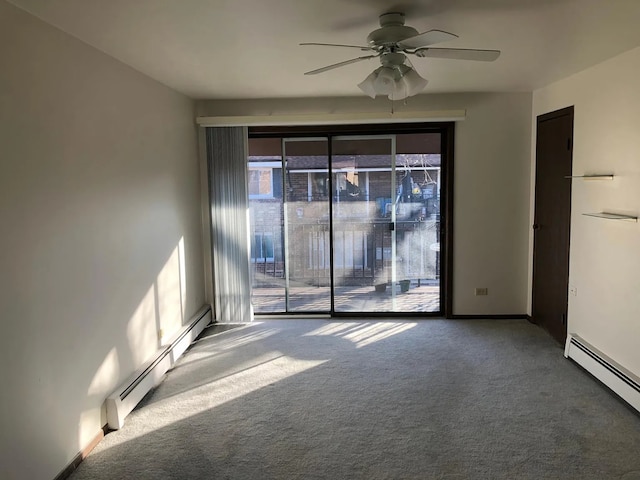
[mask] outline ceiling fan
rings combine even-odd
[[[362,82],[358,86],[363,92],[373,98],[377,95],[386,95],[392,100],[399,100],[416,94],[423,90],[427,83],[416,71],[406,55],[413,55],[423,58],[428,57],[463,60],[494,61],[501,55],[499,50],[464,49],[456,48],[433,48],[431,45],[459,38],[456,34],[434,29],[420,33],[415,28],[405,25],[405,14],[400,12],[388,12],[379,16],[380,27],[369,34],[367,38],[368,46],[319,43],[301,43],[300,45],[324,46],[357,49],[372,54],[362,56],[306,72],[305,75],[314,75],[347,65],[374,58],[380,58],[381,66],[376,69]]]

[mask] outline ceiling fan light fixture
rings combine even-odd
[[[395,84],[393,92],[388,95],[389,100],[395,101],[399,100],[403,100],[409,96],[406,87],[402,81],[399,81]]]
[[[379,67],[366,77],[358,86],[363,92],[372,98],[374,98],[378,95],[390,95],[396,87],[397,77],[397,72],[391,67],[383,66]]]
[[[377,70],[375,70],[367,76],[362,82],[357,85],[364,93],[370,97],[375,99],[376,95],[376,90],[374,84],[377,74]]]
[[[427,86],[428,81],[422,77],[412,68],[404,74],[401,80],[406,86],[407,96],[413,96],[417,94],[423,90]]]
[[[386,95],[391,100],[401,100],[417,94],[423,90],[427,84],[427,80],[423,78],[412,68],[406,65],[400,65],[395,68],[384,66],[378,68],[366,77],[358,86],[369,97],[374,98],[378,95]]]
[[[377,94],[385,95],[389,95],[393,92],[396,85],[397,77],[397,72],[393,68],[384,66],[376,69],[376,77],[373,83],[374,88]]]

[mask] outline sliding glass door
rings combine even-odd
[[[331,311],[330,213],[328,140],[324,138],[318,139],[283,139],[285,185],[284,226],[285,268],[287,312],[309,312],[326,313]]]
[[[387,313],[436,312],[440,310],[439,267],[439,194],[440,155],[411,152],[421,150],[420,143],[427,141],[423,136],[408,135],[333,137],[331,162],[334,185],[332,226],[334,253],[333,265],[335,312]]]
[[[394,312],[396,289],[392,287],[397,281],[397,259],[395,223],[396,219],[395,199],[395,136],[374,137],[333,137],[332,142],[332,154],[333,204],[332,213],[334,298],[336,312]]]
[[[291,139],[250,139],[248,165],[250,218],[251,226],[251,252],[254,311],[259,314],[300,312],[327,313],[331,312],[330,201],[328,142],[327,138]]]
[[[256,313],[312,313],[347,314],[441,312],[440,246],[441,144],[439,132],[389,135],[327,136],[308,138],[250,138],[248,167],[251,227],[251,258],[253,269],[253,304]]]
[[[282,142],[280,138],[250,139],[247,167],[250,227],[250,245],[252,288],[252,302],[255,313],[265,314],[286,312],[286,295],[284,249],[284,199]]]

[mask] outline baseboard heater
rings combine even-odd
[[[106,407],[108,427],[114,430],[122,428],[125,418],[151,389],[158,385],[167,371],[174,366],[177,360],[212,320],[212,308],[208,305],[200,310],[191,320],[188,324],[181,328],[169,344],[158,351],[151,360],[144,364],[106,399]]]
[[[564,356],[573,360],[580,365],[638,411],[640,411],[640,378],[621,366],[604,354],[575,334],[569,334],[566,342]]]

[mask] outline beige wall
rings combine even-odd
[[[393,107],[398,111],[432,111],[466,109],[466,119],[456,123],[455,160],[454,239],[454,314],[525,314],[527,307],[527,295],[530,170],[531,94],[525,93],[504,94],[472,94],[424,95],[410,98],[405,106],[397,102]],[[392,104],[386,99],[371,100],[365,97],[352,98],[215,101],[198,102],[197,109],[200,116],[256,115],[389,112]],[[489,297],[474,296],[475,287],[488,287]]]
[[[640,335],[640,297],[638,290],[640,283],[640,224],[585,217],[582,213],[605,211],[638,215],[640,211],[640,119],[638,77],[640,73],[640,48],[630,51],[573,76],[534,92],[533,110],[534,120],[536,116],[571,105],[575,105],[573,167],[574,175],[593,173],[614,173],[614,181],[604,182],[573,180],[570,256],[570,284],[577,288],[577,296],[569,296],[568,331],[577,334],[634,373],[640,375],[640,351],[637,346]]]
[[[0,460],[2,478],[52,479],[106,423],[102,407],[105,397],[159,346],[159,328],[168,336],[204,304],[197,135],[193,120],[193,102],[12,6],[0,0],[0,223],[0,306],[2,325],[2,440]]]

